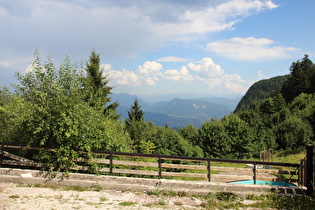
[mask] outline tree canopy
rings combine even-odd
[[[32,65],[25,74],[17,73],[19,83],[14,85],[14,93],[4,87],[0,87],[0,137],[4,143],[15,143],[56,149],[52,152],[43,149],[33,157],[45,163],[50,170],[68,170],[75,165],[74,159],[80,157],[91,159],[93,150],[105,150],[170,155],[208,157],[221,158],[253,158],[258,157],[261,150],[274,149],[294,153],[303,150],[306,144],[314,143],[315,117],[314,63],[307,56],[291,65],[289,75],[274,78],[257,82],[249,89],[241,101],[236,111],[220,120],[216,119],[205,120],[199,129],[191,125],[182,128],[173,129],[168,126],[160,127],[151,122],[144,121],[144,112],[136,99],[128,112],[128,118],[121,122],[116,111],[117,102],[112,103],[110,95],[112,88],[108,86],[108,75],[104,75],[100,61],[100,55],[93,51],[85,65],[78,65],[72,62],[67,55],[62,64],[57,68],[50,57],[43,63],[37,50]],[[87,164],[94,167],[90,160]]]
[[[119,121],[104,117],[103,111],[100,107],[103,103],[91,105],[91,100],[86,100],[86,90],[93,89],[94,86],[86,86],[91,83],[83,83],[86,89],[82,89],[82,83],[85,79],[83,72],[83,68],[72,63],[67,56],[57,71],[50,57],[43,65],[37,51],[34,60],[31,66],[25,74],[16,73],[20,84],[15,85],[15,98],[11,102],[4,105],[3,109],[10,110],[12,115],[19,115],[19,117],[15,118],[10,130],[9,141],[23,143],[32,146],[46,147],[55,149],[52,153],[42,149],[37,157],[42,161],[46,163],[51,170],[66,170],[75,165],[73,160],[78,157],[91,157],[93,151],[97,149],[120,151],[130,151],[130,141],[129,137],[123,128],[123,124]],[[105,94],[93,94],[93,101],[103,102]],[[109,89],[105,87],[106,81],[99,81],[104,91]]]

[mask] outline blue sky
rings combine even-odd
[[[184,93],[193,95],[234,97],[243,95],[254,82],[271,77],[288,74],[291,63],[308,54],[313,62],[315,56],[314,1],[308,0],[147,0],[16,0],[12,1],[0,0],[0,84],[5,85],[16,82],[15,71],[24,72],[32,61],[34,52],[37,48],[44,60],[50,54],[55,64],[61,63],[67,53],[73,61],[87,60],[91,50],[95,49],[101,56],[102,67],[109,78],[114,93],[127,93],[142,96],[157,94],[165,94]]]

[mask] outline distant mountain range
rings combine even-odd
[[[134,95],[130,95],[125,93],[121,93],[119,94],[114,94],[111,96],[113,102],[118,101],[119,105],[120,104],[117,110],[123,120],[128,117],[128,112],[133,104],[135,99],[137,99],[139,104],[144,112],[145,112],[144,117],[146,121],[151,121],[159,126],[165,126],[166,124],[170,127],[183,127],[192,124],[197,127],[200,127],[203,121],[210,120],[214,118],[220,119],[234,111],[241,98],[234,99],[230,99],[221,97],[212,97],[192,99],[183,99],[175,98],[171,100],[161,101],[156,102],[142,100],[142,99]]]

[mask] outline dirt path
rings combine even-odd
[[[172,210],[181,209],[202,209],[200,206],[202,200],[192,197],[183,197],[175,196],[177,197],[149,195],[145,192],[116,191],[110,190],[91,191],[67,190],[64,188],[57,188],[23,187],[11,184],[0,184],[0,209],[11,210],[16,210],[20,209],[31,210],[71,209],[82,209],[86,210],[93,209],[174,209]]]

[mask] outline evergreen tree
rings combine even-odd
[[[85,100],[89,102],[90,106],[95,107],[102,109],[105,115],[115,119],[118,119],[120,116],[116,110],[119,105],[117,102],[115,102],[107,106],[105,105],[110,102],[111,98],[109,96],[111,93],[112,87],[108,86],[109,81],[107,77],[109,75],[104,75],[103,69],[101,68],[100,61],[100,54],[98,54],[93,50],[91,54],[87,63],[86,69],[87,75],[83,82],[85,93]]]
[[[142,110],[140,105],[139,104],[137,99],[135,99],[133,107],[132,105],[130,111],[128,111],[128,118],[126,120],[126,125],[128,126],[132,126],[130,125],[134,122],[139,122],[144,120],[143,116],[144,114],[144,112]]]
[[[293,62],[290,68],[290,72],[291,72],[287,81],[283,86],[282,91],[281,91],[286,101],[290,102],[301,93],[314,93],[315,87],[315,80],[314,82],[315,74],[315,66],[312,61],[308,58],[308,55],[305,55],[301,62],[300,60]]]

